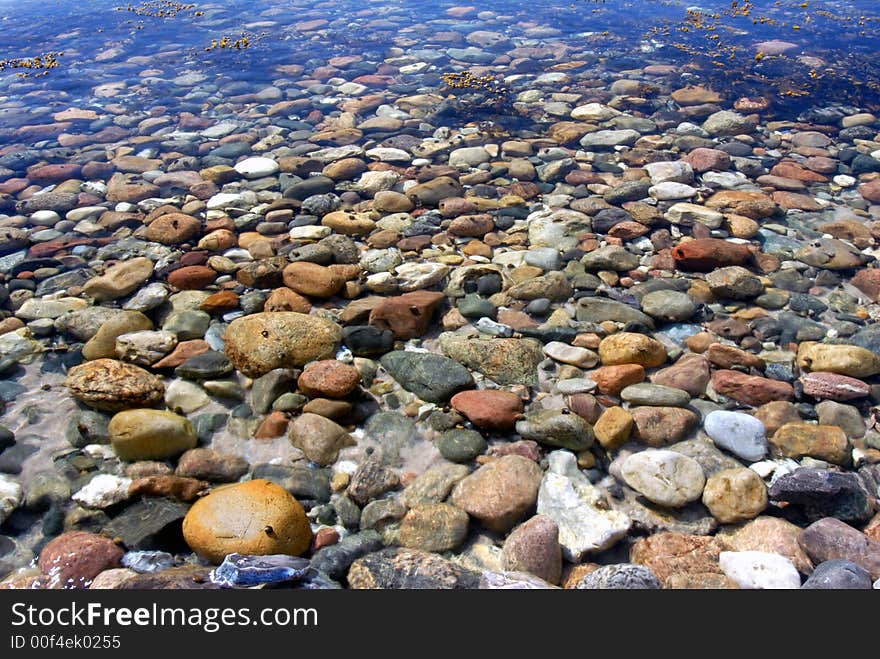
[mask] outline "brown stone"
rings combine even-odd
[[[535,505],[539,488],[543,475],[543,470],[533,461],[518,455],[506,455],[484,465],[456,485],[450,498],[451,503],[463,509],[490,529],[500,533],[510,529],[528,513]]]
[[[734,551],[758,551],[778,554],[790,559],[800,573],[810,575],[814,569],[811,561],[797,543],[802,530],[799,526],[780,518],[767,516],[761,516],[741,525],[722,532],[724,541]]]
[[[635,425],[635,437],[643,443],[653,447],[663,447],[681,440],[699,423],[698,416],[689,410],[675,407],[642,406],[630,409]]]
[[[426,333],[432,322],[434,315],[446,298],[444,293],[420,290],[398,296],[384,299],[370,312],[369,324],[392,331],[397,339],[404,340],[419,337]]]
[[[614,406],[605,410],[593,427],[595,437],[606,451],[612,451],[617,449],[629,439],[634,423],[631,413],[619,406]]]
[[[201,221],[191,216],[177,212],[173,212],[160,216],[151,222],[144,232],[144,236],[146,240],[157,242],[168,245],[174,245],[190,241],[201,233]]]
[[[71,368],[65,381],[66,386],[74,398],[95,409],[114,412],[127,409],[153,407],[164,400],[164,385],[160,378],[137,366],[112,359],[96,359]]]
[[[646,368],[659,366],[667,360],[667,352],[662,343],[646,335],[628,332],[621,332],[604,338],[599,347],[599,354],[603,365],[639,364]]]
[[[786,401],[772,401],[763,405],[756,409],[754,416],[764,424],[766,431],[768,437],[772,436],[781,426],[791,422],[800,422],[801,418],[797,411],[797,407],[793,403]]]
[[[183,535],[188,545],[198,554],[215,564],[220,562],[230,553],[257,555],[279,554],[300,555],[309,548],[312,538],[311,528],[305,512],[297,500],[281,486],[266,480],[258,479],[243,483],[219,487],[193,505],[183,520]]]
[[[358,370],[352,366],[335,360],[322,360],[308,364],[298,379],[298,387],[302,392],[311,397],[343,398],[355,390],[360,382],[361,376]]]
[[[604,366],[590,372],[589,377],[597,384],[597,388],[600,393],[613,396],[617,396],[624,388],[630,385],[639,383],[644,381],[646,376],[644,367],[639,364],[619,364],[621,365]]]
[[[284,412],[275,410],[269,413],[261,422],[254,433],[254,439],[271,439],[283,436],[287,431],[289,420],[287,416]]]
[[[670,532],[662,532],[636,541],[630,549],[630,560],[634,563],[644,565],[652,570],[663,584],[673,575],[710,574],[723,574],[719,564],[719,554],[727,548],[719,538],[707,536],[692,535]]]
[[[536,515],[514,529],[504,542],[501,558],[504,570],[528,572],[535,575],[552,584],[558,584],[561,578],[562,568],[562,556],[561,547],[558,541],[558,527],[555,521],[545,515]]]
[[[812,524],[803,531],[798,540],[799,545],[816,565],[829,560],[846,560],[854,562],[866,569],[874,580],[880,579],[880,543],[871,538],[838,519],[829,517],[820,520]]]
[[[655,384],[677,388],[685,391],[696,398],[704,394],[710,378],[709,364],[706,358],[699,354],[689,354],[685,353],[673,365],[656,372],[650,377],[650,381]]]
[[[845,432],[837,426],[817,425],[800,422],[791,422],[780,427],[769,439],[770,444],[776,449],[777,453],[785,457],[798,458],[807,456],[841,465],[848,464],[850,457],[850,445]]]
[[[205,341],[201,339],[194,339],[178,343],[173,351],[151,366],[152,369],[156,369],[175,368],[183,363],[192,357],[205,353],[211,350],[210,345]]]
[[[324,298],[336,295],[341,289],[344,283],[344,279],[331,269],[317,264],[304,261],[291,263],[285,267],[283,273],[284,285],[299,294],[313,297]]]
[[[468,237],[481,238],[487,233],[493,230],[495,225],[491,215],[485,214],[479,215],[465,215],[457,217],[451,222],[447,230],[452,235],[460,237]]]
[[[737,371],[727,370],[720,370],[713,373],[711,381],[715,391],[747,405],[751,405],[756,407],[772,401],[791,400],[794,395],[792,386],[788,383],[757,376],[751,376]]]
[[[308,314],[312,307],[311,303],[303,296],[288,288],[284,287],[280,287],[275,289],[271,292],[264,305],[264,311],[269,312],[282,312],[287,311]]]
[[[466,416],[475,426],[489,430],[511,430],[523,411],[523,402],[519,396],[511,392],[502,390],[467,390],[459,393],[452,397],[450,403],[452,407]]]
[[[237,480],[248,471],[249,465],[246,459],[235,455],[221,453],[212,449],[204,448],[196,448],[187,451],[180,456],[175,473],[180,476],[213,482],[229,482]]]
[[[800,379],[803,385],[805,394],[816,399],[824,399],[836,401],[847,401],[867,397],[871,392],[871,386],[861,380],[840,374],[824,372],[803,374]]]
[[[79,531],[72,531],[58,536],[45,545],[40,553],[38,565],[40,569],[48,578],[47,587],[60,589],[77,588],[87,588],[95,577],[104,570],[118,567],[125,551],[109,538],[91,533]]]
[[[212,294],[201,303],[200,310],[213,314],[220,314],[237,309],[239,305],[239,295],[230,290],[223,290]]]
[[[202,265],[192,265],[177,269],[170,273],[168,277],[168,283],[172,286],[180,290],[202,290],[214,282],[217,274],[212,268]]]
[[[734,468],[720,471],[708,477],[701,501],[721,524],[730,524],[755,518],[766,509],[768,502],[767,488],[759,475],[750,469],[744,468]]]
[[[726,152],[715,149],[699,147],[689,152],[685,160],[690,164],[694,171],[699,174],[709,171],[725,171],[731,168],[731,158]]]
[[[711,344],[705,353],[706,358],[715,366],[722,369],[730,369],[737,365],[748,369],[752,368],[763,370],[765,366],[764,360],[752,353],[740,349],[734,346],[718,343]]]
[[[140,495],[151,497],[168,497],[184,501],[193,501],[206,492],[210,484],[206,482],[191,478],[173,475],[155,475],[134,480],[129,489],[129,497]]]

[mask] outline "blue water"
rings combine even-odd
[[[356,55],[363,59],[338,74],[349,79],[374,72],[388,57],[413,55],[431,65],[421,72],[393,74],[388,86],[399,94],[443,90],[442,74],[485,64],[508,75],[503,65],[512,47],[565,48],[565,59],[584,62],[594,78],[653,64],[683,65],[682,83],[701,83],[737,96],[762,95],[774,100],[773,111],[782,117],[812,106],[841,102],[872,110],[878,107],[880,76],[876,55],[880,41],[880,8],[874,1],[828,2],[703,2],[701,12],[686,2],[561,1],[529,2],[502,0],[481,4],[461,18],[448,14],[456,2],[382,2],[241,1],[185,4],[164,2],[122,4],[105,0],[0,2],[0,59],[8,64],[0,73],[0,109],[109,102],[93,96],[97,84],[125,83],[128,90],[117,99],[133,105],[183,103],[195,111],[203,100],[213,106],[242,92],[243,86],[276,85],[302,92],[297,83],[333,57]],[[467,48],[448,33],[467,34],[476,30],[490,30],[506,36],[510,42],[485,50],[491,57],[466,62],[450,55],[450,48]],[[49,70],[15,67],[15,63],[54,56],[57,66]],[[528,89],[538,71],[529,71],[508,83],[512,94]],[[765,53],[756,44],[771,40],[791,42],[792,48],[781,54]],[[205,79],[174,82],[177,76],[199,72]],[[302,65],[302,73],[290,75],[277,66]],[[324,20],[318,27],[300,28],[298,23]],[[7,124],[25,123],[25,117],[8,117]],[[225,37],[230,48],[219,47]]]

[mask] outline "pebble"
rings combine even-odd
[[[700,497],[707,482],[702,467],[693,459],[675,452],[661,449],[648,449],[628,457],[621,466],[621,473],[626,483],[651,501],[659,505],[673,508],[682,506]]]
[[[709,413],[704,420],[704,430],[715,443],[719,447],[729,451],[741,459],[751,462],[761,460],[766,455],[768,446],[765,426],[759,419],[746,414],[721,410],[716,410]]]
[[[729,552],[725,551],[720,553],[719,560],[722,571],[742,588],[749,589],[789,589],[802,587],[800,576],[791,561],[784,557],[777,554],[755,551],[747,551]]]

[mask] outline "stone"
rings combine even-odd
[[[254,555],[286,554],[296,556],[303,554],[311,544],[312,532],[304,510],[297,500],[281,486],[263,479],[259,479],[237,484],[218,487],[194,504],[184,519],[183,532],[186,542],[196,553],[215,564],[222,562],[227,555],[234,553]]]
[[[264,556],[250,556],[234,553],[225,557],[222,563],[211,574],[211,581],[223,587],[230,587],[251,586],[299,580],[305,575],[310,565],[309,560],[280,554]]]
[[[745,300],[753,298],[761,294],[764,290],[764,286],[759,279],[746,269],[740,266],[728,266],[721,268],[717,268],[708,273],[705,278],[711,292],[717,297],[722,299]]]
[[[596,439],[606,451],[613,451],[623,445],[630,437],[634,424],[633,416],[626,410],[618,406],[614,406],[606,409],[594,425],[593,429]]]
[[[646,335],[627,332],[621,332],[604,338],[599,345],[599,354],[603,365],[615,365],[631,363],[638,364],[646,368],[659,366],[665,362],[667,358],[666,350],[660,342]]]
[[[773,553],[787,557],[793,563],[800,573],[809,575],[813,570],[813,565],[810,559],[799,546],[798,542],[802,529],[796,525],[781,518],[766,516],[760,516],[738,527],[733,527],[723,534],[724,541],[729,548],[738,551],[757,551]]]
[[[513,529],[504,542],[501,559],[504,570],[528,572],[552,584],[560,584],[562,569],[562,551],[558,540],[559,530],[557,524],[549,517],[542,515],[536,515]]]
[[[426,333],[435,315],[446,298],[442,293],[427,291],[414,291],[400,296],[383,299],[369,314],[369,324],[384,330],[390,330],[397,339],[404,340],[419,337]]]
[[[103,323],[96,333],[82,348],[83,356],[86,360],[91,360],[116,357],[116,342],[119,336],[133,332],[149,330],[153,330],[153,322],[142,313],[135,311],[122,311]]]
[[[288,264],[283,271],[283,284],[298,294],[311,297],[324,298],[336,295],[342,288],[345,282],[344,278],[331,268],[306,261],[300,261]]]
[[[132,483],[131,479],[116,476],[109,474],[97,474],[85,486],[73,494],[71,499],[86,508],[103,509],[126,500],[129,496],[129,488]]]
[[[183,213],[173,212],[159,216],[150,223],[144,232],[144,238],[149,241],[156,242],[166,245],[174,245],[190,241],[198,236],[201,231],[201,222],[197,219]]]
[[[559,529],[559,543],[567,561],[578,563],[589,553],[598,553],[610,548],[626,536],[632,524],[631,520],[625,513],[607,509],[601,493],[578,468],[575,456],[571,452],[559,450],[551,453],[549,469],[542,479],[537,502],[537,513],[553,520]]]
[[[446,356],[473,370],[478,371],[499,385],[504,386],[518,384],[537,385],[537,367],[544,357],[541,345],[538,341],[528,338],[523,339],[509,338],[475,339],[450,333],[445,333],[440,336],[440,348]]]
[[[401,503],[410,508],[420,505],[444,502],[456,483],[469,475],[470,471],[463,465],[456,465],[443,463],[429,468],[407,485],[401,496]]]
[[[333,322],[316,316],[300,314],[295,312],[263,312],[235,319],[229,325],[225,333],[226,354],[239,371],[250,377],[259,377],[274,369],[298,367],[315,360],[332,358],[342,337],[341,327]]]
[[[855,378],[863,378],[872,376],[880,373],[880,356],[865,348],[853,345],[838,345],[807,342],[802,342],[798,349],[797,361],[800,368],[813,372],[824,372],[835,373]]]
[[[634,436],[642,443],[655,447],[662,447],[683,439],[699,422],[698,416],[693,412],[684,408],[666,407],[642,406],[629,409],[633,418],[635,429]]]
[[[527,414],[525,418],[515,423],[516,430],[523,439],[535,441],[542,444],[565,448],[575,451],[587,450],[593,444],[594,438],[592,427],[582,418],[576,414],[564,413],[558,410],[545,410],[540,412]]]
[[[744,589],[787,589],[800,588],[801,584],[800,575],[790,560],[783,556],[776,554],[754,551],[747,551],[731,552],[721,552],[719,562],[724,573]]]
[[[702,225],[711,229],[716,229],[720,227],[724,218],[722,213],[700,205],[688,202],[677,202],[668,209],[665,214],[666,219],[672,224],[686,226]],[[668,199],[690,198],[696,194],[696,190],[687,185],[682,189],[676,189],[664,195]],[[652,187],[652,194],[657,195],[657,191]]]
[[[672,255],[677,268],[691,271],[710,272],[717,268],[748,265],[753,259],[751,251],[744,245],[713,238],[701,238],[680,243],[672,249]]]
[[[847,401],[867,397],[870,393],[870,385],[858,379],[834,373],[817,372],[803,375],[800,379],[805,394],[815,399],[834,401]]]
[[[625,590],[659,589],[661,585],[655,574],[645,566],[629,564],[617,564],[603,566],[587,575],[577,583],[576,589]]]
[[[196,448],[187,451],[179,457],[175,473],[179,476],[214,482],[229,482],[236,481],[248,471],[249,465],[246,459],[230,454],[226,454],[207,448]]]
[[[841,465],[847,464],[850,459],[850,445],[846,435],[841,428],[834,426],[823,426],[800,422],[792,422],[784,425],[778,429],[770,439],[770,444],[781,456],[796,458],[807,456]]]
[[[111,359],[97,359],[71,368],[65,381],[65,385],[74,398],[95,409],[114,412],[132,408],[151,407],[163,401],[164,389],[161,379],[136,366]]]
[[[119,299],[133,292],[149,279],[153,272],[154,266],[150,259],[143,257],[136,257],[121,262],[107,269],[101,276],[95,277],[87,281],[84,286],[84,292],[99,302]]]
[[[465,463],[469,462],[484,452],[488,445],[486,441],[478,431],[466,429],[451,429],[442,433],[435,442],[436,448],[445,459],[457,463]]]
[[[755,518],[766,509],[768,502],[767,488],[759,475],[750,469],[742,468],[726,469],[711,475],[707,480],[702,496],[702,502],[721,524],[731,524]]]
[[[369,459],[362,462],[352,475],[346,493],[356,503],[363,506],[385,493],[398,487],[400,480],[397,474],[374,459]]]
[[[650,328],[654,327],[653,319],[648,315],[629,305],[619,302],[596,297],[583,297],[576,302],[576,319],[580,321],[596,322],[611,321],[623,323],[638,323]]]
[[[722,410],[716,410],[709,413],[704,420],[704,430],[718,447],[729,451],[741,459],[751,462],[759,461],[766,455],[768,446],[764,424],[758,419],[750,415]]]
[[[836,590],[843,589],[863,589],[867,590],[872,588],[872,580],[869,572],[859,565],[847,560],[829,560],[818,565],[811,576],[802,585],[802,589],[832,589]]]
[[[73,531],[58,536],[45,545],[40,553],[38,565],[43,574],[48,578],[47,587],[57,589],[88,588],[94,578],[104,570],[118,567],[125,551],[110,539],[96,534],[79,531]]]
[[[809,468],[800,468],[776,478],[769,490],[770,501],[780,501],[802,507],[805,515],[812,521],[825,517],[833,517],[846,521],[864,521],[870,518],[873,513],[873,504],[858,476],[850,473],[841,473],[823,469]]]
[[[335,462],[341,449],[346,447],[355,445],[355,440],[340,426],[330,419],[311,413],[305,412],[294,419],[289,428],[289,434],[292,444],[303,451],[308,459],[322,466],[330,465]]]
[[[145,330],[122,334],[116,337],[114,349],[116,358],[125,361],[141,366],[150,366],[157,362],[174,349],[178,343],[176,335],[170,332]]]
[[[297,383],[300,391],[311,397],[343,398],[353,392],[361,382],[361,376],[357,369],[347,364],[334,360],[321,360],[308,364],[298,379]]]
[[[840,520],[830,517],[816,521],[804,530],[798,540],[800,546],[816,565],[832,560],[846,560],[860,566],[870,574],[872,579],[880,578],[880,542],[874,540]]]
[[[473,378],[467,368],[447,357],[427,352],[403,351],[396,351],[385,354],[380,360],[381,365],[400,383],[403,388],[414,393],[424,401],[436,403],[445,403],[457,392],[473,386]]]
[[[507,455],[485,464],[456,485],[449,499],[450,503],[464,510],[488,528],[498,532],[507,531],[523,518],[535,505],[543,473],[540,467],[529,459],[516,455]]]
[[[507,390],[470,390],[457,393],[451,398],[450,403],[453,408],[461,413],[476,426],[483,429],[494,431],[501,431],[513,429],[518,418],[523,414],[523,400],[517,395]]]
[[[197,443],[197,437],[192,424],[188,419],[171,412],[149,409],[130,409],[119,412],[112,418],[108,427],[111,444],[116,455],[122,460],[128,461],[162,459],[175,456],[195,447]]]
[[[644,312],[656,319],[667,322],[680,322],[688,320],[696,311],[697,305],[687,294],[676,291],[659,290],[649,293],[642,298],[641,305]]]
[[[630,561],[650,568],[661,582],[667,587],[671,578],[687,575],[710,574],[721,574],[718,555],[726,549],[724,543],[717,537],[669,532],[660,532],[638,540],[630,548]]]
[[[711,381],[713,389],[718,393],[745,404],[757,407],[773,401],[790,401],[794,396],[793,388],[788,383],[757,376],[751,376],[734,370],[718,370],[713,373]]]
[[[479,583],[479,574],[430,552],[404,548],[387,548],[367,554],[354,561],[347,575],[348,586],[353,589],[431,589],[465,589],[476,588]]]
[[[464,541],[467,534],[469,519],[465,511],[452,505],[441,503],[419,504],[407,512],[400,525],[399,541],[402,546],[413,549],[436,552],[450,551],[458,548]]]
[[[624,388],[619,394],[622,399],[631,405],[642,405],[676,407],[684,407],[690,402],[691,398],[687,392],[677,388],[648,383],[637,383]]]
[[[661,449],[650,449],[628,456],[621,466],[621,475],[628,485],[656,504],[669,507],[680,507],[699,498],[703,491],[706,480],[702,467],[693,459],[675,452]]]
[[[650,377],[650,381],[655,384],[671,387],[685,391],[691,396],[695,398],[701,397],[705,392],[710,379],[709,363],[705,357],[699,354],[685,353],[672,365],[655,372]]]
[[[608,395],[617,396],[623,388],[645,380],[645,368],[639,364],[623,364],[612,366],[603,366],[591,372],[589,377],[596,383],[599,392]],[[706,378],[708,382],[708,371]]]

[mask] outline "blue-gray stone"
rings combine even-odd
[[[767,451],[766,431],[764,425],[759,419],[747,414],[720,410],[716,410],[707,415],[704,422],[704,430],[718,447],[725,449],[742,459],[754,462],[763,458]]]
[[[308,559],[282,554],[255,556],[245,555],[234,553],[226,556],[223,562],[211,574],[211,581],[224,587],[250,586],[296,580],[304,576],[310,565]]]
[[[847,560],[829,560],[818,565],[806,582],[802,585],[802,589],[872,589],[872,584],[871,574],[862,566]]]
[[[153,550],[145,550],[143,551],[131,551],[126,553],[122,559],[122,565],[138,573],[156,573],[174,566],[174,557],[169,553],[163,551]]]

